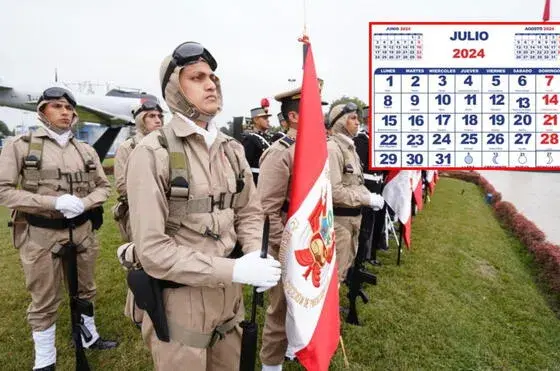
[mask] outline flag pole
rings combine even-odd
[[[341,348],[343,353],[343,357],[345,366],[345,368],[349,368],[350,367],[349,362],[347,357],[343,340],[342,336],[340,336],[340,340]]]

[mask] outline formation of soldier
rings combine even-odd
[[[173,116],[170,122],[163,126],[163,110],[157,102],[147,101],[133,110],[137,133],[120,145],[116,154],[114,168],[115,184],[119,197],[112,210],[124,242],[117,250],[118,259],[128,270],[127,282],[129,287],[124,312],[142,331],[143,340],[152,354],[155,370],[181,369],[188,365],[190,370],[238,370],[241,353],[242,334],[240,324],[244,318],[242,285],[252,285],[260,292],[268,291],[269,302],[264,325],[260,356],[264,370],[281,370],[287,354],[287,340],[285,332],[286,302],[281,281],[281,268],[278,255],[288,209],[300,107],[301,87],[274,96],[281,106],[277,117],[282,129],[274,135],[269,134],[270,124],[268,106],[251,109],[251,128],[240,142],[218,130],[213,119],[222,107],[222,94],[216,61],[208,50],[196,42],[187,42],[178,46],[161,64],[160,79],[162,94]],[[99,246],[95,232],[101,225],[102,206],[109,196],[110,186],[94,148],[73,138],[71,127],[78,121],[73,94],[62,88],[51,88],[44,91],[36,110],[43,126],[34,132],[14,138],[6,144],[0,156],[0,204],[14,210],[12,220],[13,244],[19,251],[31,300],[27,316],[32,332],[35,348],[34,370],[54,370],[56,362],[55,331],[63,275],[68,273],[64,247],[75,247],[78,272],[76,300],[91,301],[95,295],[94,268]],[[374,237],[368,250],[368,260],[376,264],[376,249],[386,249],[382,235],[386,207],[381,194],[385,173],[368,171],[368,131],[358,131],[365,114],[354,103],[334,105],[329,112],[326,128],[340,284],[344,282],[356,256],[360,234],[366,225],[374,225]],[[92,336],[82,336],[81,346],[90,349],[110,349],[118,346],[116,342],[101,338],[97,332],[93,315],[80,314],[80,323]],[[268,257],[260,258],[263,225],[266,215],[270,221]]]

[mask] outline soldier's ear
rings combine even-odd
[[[299,116],[297,112],[295,111],[290,111],[288,114],[288,121],[291,123],[297,123],[298,121]]]

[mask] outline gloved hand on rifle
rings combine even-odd
[[[59,211],[63,214],[65,218],[70,219],[76,217],[84,212],[84,205],[80,198],[73,195],[68,194],[64,194],[56,199],[55,204],[55,209]]]
[[[374,193],[370,193],[370,206],[372,209],[376,211],[381,209],[384,206],[385,202],[382,196],[378,194]]]
[[[269,255],[267,259],[261,258],[260,255],[260,251],[255,251],[235,260],[232,281],[243,284],[248,284],[257,287],[257,292],[263,292],[276,285],[281,277],[281,264]]]

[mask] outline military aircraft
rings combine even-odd
[[[139,91],[132,91],[121,89],[111,89],[104,96],[98,95],[89,95],[72,92],[76,99],[77,105],[76,109],[81,122],[98,123],[108,127],[105,131],[93,145],[99,156],[102,162],[123,126],[130,125],[134,125],[134,120],[131,112],[133,108],[147,100],[159,101],[155,96]],[[29,111],[35,112],[37,103],[41,93],[16,89],[0,81],[0,106],[4,106]],[[71,91],[71,89],[57,82],[49,86],[58,86],[63,87]]]

